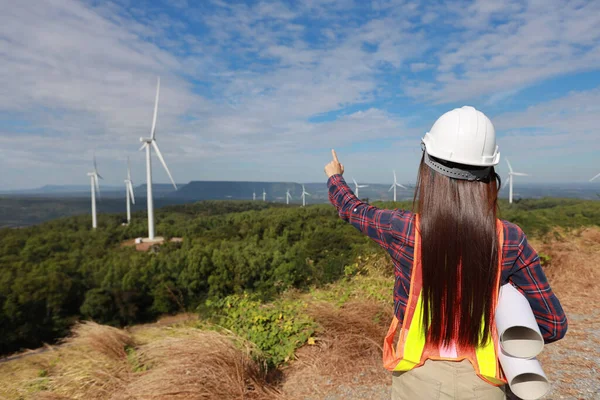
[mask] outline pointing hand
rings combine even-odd
[[[338,175],[343,175],[344,171],[344,166],[339,161],[337,157],[337,155],[334,149],[332,149],[332,156],[333,160],[326,165],[325,168],[325,173],[329,179],[332,175],[340,174]]]

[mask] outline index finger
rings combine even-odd
[[[336,153],[334,149],[332,149],[332,154],[333,160],[337,163],[339,163],[339,161]]]

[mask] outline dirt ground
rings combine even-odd
[[[535,248],[541,253],[549,255],[551,259],[550,265],[545,269],[552,288],[561,302],[568,318],[569,328],[566,337],[562,340],[545,346],[539,358],[552,384],[552,390],[546,399],[600,399],[600,309],[598,305],[600,301],[600,229],[585,229],[569,235],[563,235],[547,243],[534,243]]]

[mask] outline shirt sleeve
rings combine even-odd
[[[328,179],[329,200],[336,208],[341,219],[351,224],[364,234],[368,236],[385,249],[388,250],[392,239],[392,222],[395,211],[389,210],[384,210],[370,205],[359,200],[348,186],[341,175],[333,175]]]
[[[530,246],[524,233],[519,229],[518,236],[519,238],[516,257],[509,276],[509,281],[528,299],[546,344],[559,340],[565,336],[568,326],[567,319],[562,307],[558,299],[553,292],[548,282],[540,263],[539,257],[536,251]]]

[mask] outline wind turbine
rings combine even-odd
[[[98,197],[100,197],[100,190],[99,185],[98,178],[103,179],[99,174],[98,175],[95,153],[93,157],[94,171],[90,172],[86,175],[90,176],[91,186],[91,197],[92,219],[92,228],[95,229],[97,228],[96,199],[96,190],[98,193]]]
[[[290,193],[290,189],[288,189],[286,193],[286,204],[290,205],[289,204],[289,202],[292,198],[292,197]]]
[[[353,177],[353,179],[355,186],[355,194],[358,199],[359,195],[359,188],[364,188],[369,186],[367,185],[359,185],[355,179]]]
[[[253,201],[257,200],[256,199],[256,193],[254,188],[253,195]]]
[[[400,187],[404,189],[408,189],[406,187],[399,183],[398,184],[396,174],[394,169],[393,173],[394,179],[394,183],[393,183],[388,191],[394,190],[394,196],[393,198],[395,203],[396,201],[396,188],[399,187]]]
[[[595,180],[596,178],[600,177],[600,173],[598,174],[589,180],[589,182],[591,182]]]
[[[154,238],[154,212],[153,207],[152,184],[151,148],[153,148],[166,171],[176,191],[177,187],[173,179],[155,139],[157,114],[159,97],[160,81],[160,77],[157,80],[157,87],[151,132],[151,136],[148,138],[140,138],[140,140],[143,144],[139,151],[146,149],[147,179],[147,195],[148,217],[148,238],[153,241]]]
[[[302,185],[302,196],[301,194],[302,202],[302,203],[303,208],[306,204],[306,195],[311,196],[307,191],[306,193],[305,187],[306,186]]]
[[[127,224],[129,224],[131,219],[131,204],[135,204],[135,200],[133,188],[133,183],[131,179],[130,165],[129,156],[128,159],[128,164],[127,179],[123,181],[125,182],[126,194],[126,198],[127,220]]]
[[[513,176],[530,176],[527,174],[518,172],[514,172],[510,163],[506,157],[506,161],[509,169],[508,178],[503,187],[506,187],[507,183],[509,186],[509,204],[511,204],[513,199]]]
[[[262,193],[263,202],[267,201],[266,200],[266,192],[264,188],[263,189],[263,195]]]

